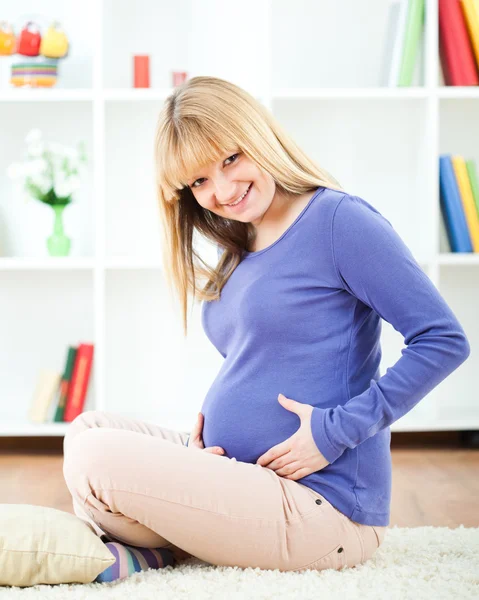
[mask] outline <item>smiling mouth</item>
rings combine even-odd
[[[247,197],[252,186],[252,182],[248,187],[246,192],[239,202],[238,200],[232,203],[228,204],[224,205],[226,206],[233,207],[240,205],[246,198]]]

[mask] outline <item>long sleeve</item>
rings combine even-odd
[[[353,448],[390,425],[411,410],[419,401],[467,359],[470,353],[469,342],[461,325],[433,283],[421,269],[408,248],[386,218],[367,202],[356,196],[345,195],[338,204],[332,219],[331,241],[336,272],[343,289],[368,306],[403,335],[406,347],[401,350],[402,357],[377,380],[371,379],[369,388],[340,405],[333,408],[314,407],[311,417],[311,425],[314,441],[325,458],[331,463],[338,459],[347,448]]]

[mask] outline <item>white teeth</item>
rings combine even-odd
[[[245,193],[236,201],[233,202],[228,205],[233,206],[237,204],[245,197],[249,190],[250,186],[249,186]]]

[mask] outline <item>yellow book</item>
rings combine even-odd
[[[453,165],[455,176],[459,190],[462,204],[469,232],[474,253],[479,252],[479,220],[475,205],[471,186],[464,158],[460,155],[454,155],[451,159]]]
[[[56,390],[60,382],[61,376],[59,372],[49,369],[40,369],[37,379],[37,381],[28,415],[31,422],[43,423],[47,421],[48,412]]]
[[[461,0],[462,10],[468,33],[475,56],[476,64],[479,68],[479,0]]]

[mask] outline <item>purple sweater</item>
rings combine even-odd
[[[301,213],[283,234],[266,249],[246,253],[223,289],[220,300],[202,303],[202,322],[206,335],[225,359],[202,404],[204,417],[203,438],[205,447],[220,445],[228,457],[253,464],[265,452],[294,434],[300,426],[299,416],[279,405],[277,394],[314,406],[311,418],[312,435],[318,448],[331,465],[298,480],[323,495],[329,502],[350,519],[366,525],[389,526],[391,489],[390,425],[411,410],[425,396],[469,357],[470,345],[461,324],[390,223],[378,210],[361,198],[320,186]],[[380,371],[382,318],[403,335],[406,347],[401,350],[402,357],[381,376]]]

